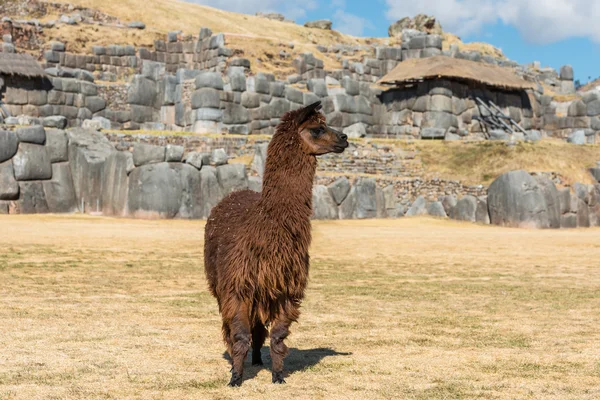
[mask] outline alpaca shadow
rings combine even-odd
[[[350,352],[338,352],[329,348],[320,348],[303,350],[295,348],[290,348],[289,353],[284,362],[284,373],[286,377],[296,372],[307,369],[316,365],[323,359],[330,356],[347,356],[353,354]],[[271,369],[271,364],[270,351],[269,347],[263,347],[261,354],[264,365],[260,366],[252,366],[250,361],[252,349],[249,353],[244,365],[244,379],[251,379],[255,377],[261,369]],[[228,353],[224,352],[223,357],[231,363],[231,359]]]

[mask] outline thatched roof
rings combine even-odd
[[[411,59],[401,62],[378,82],[379,84],[395,85],[411,83],[429,79],[443,78],[475,82],[486,85],[511,90],[522,90],[535,88],[534,84],[523,79],[514,74],[510,69],[489,64],[443,56],[435,56],[435,57],[416,59]]]
[[[34,58],[28,54],[4,53],[0,51],[0,75],[18,75],[33,78],[38,78],[45,77],[46,73]]]

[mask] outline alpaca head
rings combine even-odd
[[[347,135],[346,135],[327,126],[325,116],[318,111],[321,109],[321,102],[319,101],[308,106],[300,110],[296,116],[296,124],[301,145],[304,152],[311,155],[321,155],[333,152],[336,153],[342,153],[348,146]]]

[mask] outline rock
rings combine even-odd
[[[589,209],[587,205],[583,200],[579,199],[578,199],[577,222],[578,227],[590,227],[590,220]]]
[[[223,90],[223,86],[224,86],[222,78],[220,74],[215,72],[203,72],[195,78],[195,83],[196,89],[205,88],[211,88],[219,90]]]
[[[256,192],[261,192],[262,190],[262,179],[259,177],[255,176],[251,176],[249,177],[248,178],[248,189]]]
[[[559,192],[553,182],[548,178],[542,175],[538,175],[534,177],[542,191],[545,199],[549,222],[549,227],[553,229],[557,229],[561,227],[561,204]]]
[[[304,24],[305,27],[309,28],[313,28],[325,30],[331,30],[332,26],[332,22],[328,20],[317,20],[315,21],[309,21]]]
[[[133,155],[129,152],[119,151],[112,153],[108,156],[104,165],[103,178],[102,205],[102,212],[104,215],[119,216],[127,216],[127,201],[129,186],[129,180],[128,175],[133,169]]]
[[[450,218],[462,221],[477,222],[477,199],[473,196],[467,195],[458,200],[455,207],[454,206],[451,210]]]
[[[168,144],[166,146],[165,161],[168,162],[181,162],[183,157],[184,151],[184,147],[182,146]]]
[[[567,214],[561,216],[561,228],[577,228],[578,221],[577,214]]]
[[[546,228],[550,228],[550,220],[544,192],[533,177],[525,171],[518,170],[508,172],[497,178],[490,186],[488,190],[488,201],[491,223],[497,225],[513,227],[525,227]]]
[[[426,199],[422,196],[419,196],[412,204],[410,208],[408,210],[405,215],[409,217],[412,216],[425,215],[427,212],[427,203]]]
[[[220,93],[218,90],[211,88],[202,88],[193,92],[191,98],[191,105],[193,109],[206,108],[214,108],[218,109],[220,106]]]
[[[41,144],[41,145],[45,144],[46,138],[46,134],[43,126],[38,125],[34,126],[26,127],[16,129],[16,133],[18,138],[20,142],[23,142],[37,144]]]
[[[177,163],[174,163],[169,165],[177,171],[182,185],[182,194],[180,206],[177,217],[182,218],[195,219],[202,218],[203,206],[202,190],[201,185],[201,173],[195,168],[189,165]]]
[[[68,151],[69,159],[69,165],[71,169],[77,201],[77,204],[82,212],[101,211],[102,185],[103,180],[104,164],[107,158],[115,149],[105,136],[97,132],[78,128],[67,130],[69,141]]]
[[[442,205],[447,215],[450,216],[451,214],[451,210],[456,206],[457,202],[457,200],[455,196],[451,195],[446,195],[442,200]]]
[[[227,164],[216,167],[216,174],[223,196],[226,196],[235,191],[248,189],[248,182],[245,165],[241,164]]]
[[[590,168],[590,170],[589,170],[592,175],[597,182],[600,182],[600,167],[593,167],[595,168]]]
[[[353,186],[348,194],[341,204],[339,208],[339,219],[350,219],[355,218],[356,196],[356,188],[357,187]]]
[[[338,219],[338,210],[337,205],[330,193],[327,187],[322,185],[318,185],[313,188],[313,218],[321,220],[334,219]]]
[[[137,21],[133,21],[128,24],[128,28],[134,29],[138,29],[142,30],[146,28],[146,26],[143,22]]]
[[[18,139],[16,134],[12,131],[6,131],[0,130],[0,163],[10,159],[17,153],[18,147]]]
[[[228,160],[228,156],[224,149],[220,148],[221,149],[214,149],[211,153],[210,160],[210,164],[215,166],[219,166],[227,164]]]
[[[0,200],[14,200],[18,199],[19,195],[19,186],[16,180],[14,175],[13,164],[11,160],[0,163]]]
[[[45,147],[42,145],[27,143],[20,143],[18,153],[12,158],[15,177],[18,181],[41,180],[50,179],[52,176],[52,167]]]
[[[158,92],[157,89],[156,82],[141,75],[135,75],[129,87],[127,94],[127,102],[131,104],[147,106],[153,106],[155,102],[155,98]]]
[[[212,209],[224,197],[218,181],[216,168],[211,166],[205,166],[200,170],[201,180],[201,185],[200,192],[202,199],[202,218],[208,218]]]
[[[174,218],[179,211],[183,192],[182,184],[177,170],[170,163],[161,162],[163,163],[144,165],[134,169],[129,176],[129,183],[127,205],[130,214],[135,217],[143,217]]]
[[[49,116],[49,117],[45,117],[42,121],[44,127],[50,128],[63,129],[67,127],[68,122],[65,116]]]
[[[16,201],[16,208],[18,209],[18,213],[23,214],[42,214],[49,213],[49,208],[46,200],[42,182],[38,181],[33,181],[31,182],[19,182],[20,197],[18,201]]]
[[[362,123],[363,122],[358,122],[343,129],[343,133],[347,135],[350,138],[358,138],[365,137],[367,133],[366,128],[366,124]]]
[[[567,142],[572,144],[581,145],[586,144],[586,140],[585,133],[583,130],[579,130],[574,132],[568,137]]]
[[[48,129],[46,132],[46,150],[51,162],[52,163],[68,161],[68,140],[66,132],[64,130],[54,129]]]
[[[428,204],[427,209],[427,214],[431,216],[438,217],[443,217],[443,218],[447,217],[445,210],[441,202],[437,201],[435,201]]]
[[[572,187],[574,191],[577,198],[581,199],[584,203],[589,204],[591,196],[591,188],[593,188],[593,186],[589,186],[584,184],[579,183],[575,183]]]
[[[572,66],[568,65],[567,65],[560,67],[560,79],[563,80],[573,81],[574,77],[574,72]]]
[[[256,143],[254,150],[254,156],[251,167],[253,171],[257,173],[260,178],[263,178],[264,170],[267,154],[268,143]]]
[[[403,40],[408,39],[403,33],[404,30],[412,29],[418,31],[440,35],[443,33],[442,28],[438,21],[434,17],[421,14],[417,14],[414,19],[407,17],[401,19],[393,23],[388,29],[388,35],[391,37],[398,37],[402,36]]]
[[[263,18],[275,20],[283,22],[285,19],[284,15],[277,13],[267,13],[257,12],[255,15]]]
[[[436,139],[445,138],[446,136],[446,129],[436,128],[425,128],[421,129],[421,139]]]
[[[327,97],[328,95],[327,85],[324,79],[309,79],[307,82],[307,89],[314,93],[316,95],[320,97]]]
[[[190,152],[185,155],[184,162],[193,166],[198,169],[200,169],[204,166],[210,165],[210,156],[208,153],[196,152]]]
[[[476,218],[476,222],[479,223],[488,225],[490,224],[490,220],[487,202],[486,198],[482,196],[482,197],[477,198]]]
[[[105,109],[106,107],[106,100],[98,96],[90,96],[85,98],[85,107],[89,109],[92,113],[96,113]]]
[[[525,138],[527,140],[534,142],[540,141],[542,137],[541,132],[537,130],[529,130],[526,135]]]
[[[133,156],[133,160],[136,167],[148,164],[155,163],[160,163],[165,161],[165,147],[161,146],[157,146],[141,143],[137,143],[134,145]]]
[[[350,191],[351,187],[349,180],[345,177],[340,177],[328,186],[328,190],[329,190],[332,197],[336,204],[339,205],[343,202]]]
[[[73,184],[73,180],[70,168],[68,162],[52,163],[52,180],[47,180],[42,182],[45,197],[49,212],[54,213],[72,213],[78,211],[75,190]]]
[[[353,217],[358,219],[375,218],[377,213],[376,194],[376,182],[374,178],[359,178],[355,181],[353,189],[355,189],[355,209]]]
[[[222,122],[226,124],[244,124],[250,122],[250,115],[247,109],[239,104],[233,103],[226,103],[223,111],[223,115]]]
[[[510,134],[503,130],[499,129],[494,129],[489,131],[490,140],[493,140],[506,141],[510,139]]]

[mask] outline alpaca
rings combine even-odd
[[[309,247],[311,240],[312,186],[316,168],[316,156],[328,153],[342,153],[348,146],[347,136],[326,126],[325,117],[319,111],[322,105],[318,102],[304,108],[286,113],[282,118],[268,147],[263,182],[262,193],[246,190],[231,193],[211,211],[205,229],[205,271],[211,293],[216,297],[222,318],[222,334],[233,364],[230,386],[241,386],[244,360],[252,346],[252,365],[262,365],[260,349],[269,333],[266,328],[270,325],[270,352],[272,360],[272,383],[284,383],[283,362],[288,350],[284,342],[289,333],[289,326],[299,318],[299,309],[307,283],[309,264]]]

